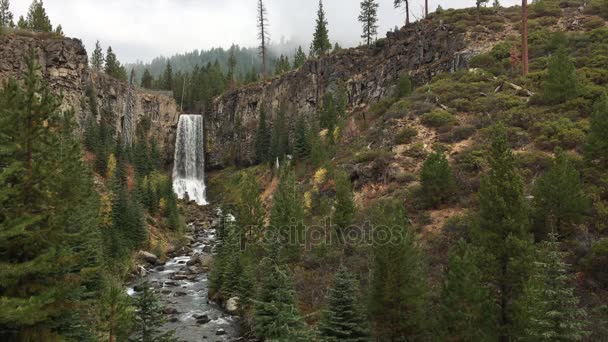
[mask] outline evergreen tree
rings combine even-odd
[[[604,169],[608,164],[608,97],[605,92],[596,103],[590,121],[590,126],[585,147],[585,158],[591,162],[599,164]]]
[[[298,184],[296,181],[294,171],[285,166],[281,172],[281,177],[280,182],[274,196],[270,220],[270,233],[281,239],[283,249],[282,256],[288,261],[297,261],[300,255],[303,242],[304,229],[303,224],[304,215],[302,193]]]
[[[29,25],[26,19],[22,16],[20,16],[18,21],[17,26],[20,29],[24,29],[24,30],[29,28]]]
[[[231,86],[233,86],[236,81],[236,72],[237,60],[235,54],[235,48],[233,45],[230,50],[230,55],[228,61],[228,69],[227,78]]]
[[[10,10],[10,4],[9,0],[0,0],[0,27],[13,27],[15,26],[13,20],[13,15]]]
[[[333,216],[333,223],[342,229],[346,229],[353,223],[356,210],[356,205],[355,205],[352,193],[352,185],[348,175],[344,172],[339,172],[336,176],[336,187],[335,210]]]
[[[588,325],[586,312],[579,307],[579,301],[574,292],[573,277],[568,273],[567,266],[564,262],[557,238],[557,234],[550,234],[548,241],[544,242],[538,258],[532,269],[532,275],[526,283],[522,296],[518,304],[519,339],[526,341],[579,341],[589,334],[585,329]]]
[[[250,173],[245,173],[239,183],[239,188],[240,190],[237,207],[237,212],[240,224],[246,234],[246,236],[242,238],[243,243],[246,241],[257,241],[261,234],[264,223],[264,218],[265,214],[260,192],[259,186],[254,175]],[[245,247],[242,243],[241,247]]]
[[[148,69],[145,69],[145,70],[142,76],[141,83],[141,87],[147,89],[152,89],[153,87],[154,78]]]
[[[300,115],[296,123],[295,129],[294,146],[293,145],[294,152],[294,156],[296,160],[300,161],[304,159],[309,156],[311,152],[311,148],[308,135],[309,134],[307,125],[304,117]]]
[[[58,25],[55,29],[54,31],[55,35],[59,36],[60,37],[64,37],[64,33],[63,30],[62,25]]]
[[[440,301],[440,326],[443,332],[443,339],[457,341],[491,341],[498,339],[495,331],[497,310],[491,290],[484,282],[482,271],[476,264],[483,262],[483,255],[479,255],[475,249],[461,240],[451,249],[442,287]]]
[[[289,151],[289,132],[286,120],[286,114],[285,109],[282,105],[276,118],[273,123],[271,138],[270,153],[271,161],[275,161],[277,159],[282,160]]]
[[[22,85],[11,79],[4,86],[0,93],[0,200],[0,261],[2,272],[0,283],[0,341],[85,339],[88,331],[83,322],[69,319],[79,317],[95,295],[95,275],[99,273],[100,260],[98,218],[99,208],[91,177],[82,161],[81,146],[73,134],[74,124],[72,112],[60,113],[61,99],[53,95],[41,78],[42,73],[33,50],[26,61],[27,66]]]
[[[101,71],[104,63],[104,57],[101,46],[99,41],[96,41],[96,43],[94,51],[91,58],[91,65],[93,69],[97,71]]]
[[[167,90],[169,91],[173,89],[173,70],[171,65],[168,61],[162,78],[162,88],[163,90]]]
[[[438,150],[429,155],[424,164],[421,171],[421,187],[420,194],[425,206],[429,208],[435,208],[450,199],[455,194],[456,186],[455,180],[447,159],[443,151]]]
[[[266,81],[267,77],[267,43],[269,38],[268,25],[268,16],[266,8],[262,0],[258,0],[258,6],[257,10],[258,14],[257,22],[258,30],[258,38],[260,41],[260,45],[259,47],[262,58],[263,70],[263,80]]]
[[[427,326],[425,309],[428,304],[427,286],[424,271],[423,256],[402,204],[397,201],[381,202],[376,206],[373,217],[375,226],[373,251],[374,255],[374,262],[370,287],[370,303],[369,310],[376,339],[384,341],[411,340],[420,340],[426,332]]]
[[[107,50],[105,61],[105,70],[104,68],[105,73],[111,76],[116,77],[118,77],[117,76],[119,72],[120,64],[116,56],[113,51],[111,46],[109,46]]]
[[[266,112],[264,107],[262,107],[256,133],[255,149],[256,153],[256,160],[260,163],[270,162],[270,154],[271,136],[270,132],[268,128],[266,117]]]
[[[30,6],[27,16],[27,25],[29,29],[37,31],[48,32],[52,32],[53,28],[44,8],[43,0],[34,0]]]
[[[310,341],[310,337],[307,332],[306,324],[301,317],[297,305],[295,292],[288,267],[277,265],[276,259],[266,258],[262,262],[264,271],[262,273],[263,277],[261,283],[259,295],[255,302],[254,309],[254,330],[256,335],[261,338],[271,341]]]
[[[162,304],[157,296],[150,287],[152,286],[147,281],[139,285],[143,291],[135,298],[135,306],[137,310],[135,314],[135,324],[136,328],[135,337],[131,339],[132,341],[145,342],[168,342],[179,341],[173,336],[175,331],[169,331],[163,332],[159,329],[165,322]]]
[[[337,125],[338,121],[338,113],[337,109],[336,102],[332,94],[326,93],[323,99],[323,106],[321,110],[320,117],[320,123],[321,129],[328,129],[329,132],[333,132],[333,131]]]
[[[549,104],[560,104],[577,97],[579,93],[579,89],[575,66],[568,56],[568,55],[564,47],[562,45],[553,56],[551,56],[548,62],[547,76],[542,84],[542,95],[545,101]]]
[[[239,230],[236,224],[227,213],[222,216],[221,228],[218,233],[218,242],[216,246],[216,254],[211,274],[209,278],[211,291],[222,293],[222,297],[230,297],[236,289],[239,279],[239,275],[241,270],[240,265],[240,260],[236,261],[235,258],[240,258]]]
[[[319,325],[320,337],[325,341],[363,342],[369,340],[369,335],[366,327],[367,321],[360,311],[358,297],[358,288],[355,277],[350,273],[346,267],[342,265],[336,273],[333,285],[328,294],[328,302],[326,310]]]
[[[363,0],[360,5],[361,7],[361,12],[358,19],[362,23],[363,27],[363,33],[361,37],[365,40],[368,46],[370,46],[372,41],[377,34],[378,25],[377,24],[378,21],[377,12],[379,5],[375,0]]]
[[[275,72],[278,76],[279,75],[289,71],[291,68],[288,57],[281,54],[277,62],[276,61]]]
[[[488,161],[491,171],[482,179],[479,194],[479,223],[473,233],[476,244],[482,248],[487,261],[484,273],[499,291],[499,319],[501,339],[512,335],[511,326],[513,322],[512,311],[512,304],[519,295],[524,281],[528,277],[529,256],[532,241],[529,233],[528,208],[524,192],[523,181],[516,166],[513,154],[508,144],[506,130],[503,124],[497,124],[492,131],[492,138]]]
[[[550,170],[541,176],[538,180],[533,191],[534,199],[534,231],[543,239],[548,232],[545,227],[553,226],[558,234],[565,236],[570,235],[574,230],[575,225],[581,223],[586,207],[587,202],[579,173],[569,161],[565,153],[561,149],[557,149],[555,153],[555,159]]]
[[[318,57],[321,57],[325,55],[330,51],[332,46],[329,40],[328,29],[327,27],[328,23],[326,18],[322,0],[319,0],[319,8],[317,13],[316,26],[313,39],[312,44],[311,54]]]
[[[307,57],[303,50],[301,46],[300,45],[296,51],[294,58],[293,68],[296,69],[302,66],[306,62],[307,58]]]
[[[404,6],[405,8],[406,16],[405,25],[409,25],[410,21],[410,16],[409,5],[410,0],[394,0],[394,7],[397,8]]]
[[[98,310],[97,314],[99,321],[99,329],[103,334],[102,339],[108,341],[127,341],[131,330],[134,311],[134,307],[132,306],[131,299],[124,290],[122,283],[118,280],[110,279],[104,288],[99,299]]]

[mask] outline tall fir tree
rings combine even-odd
[[[280,238],[282,246],[282,259],[290,262],[294,262],[298,260],[300,256],[303,244],[304,232],[303,219],[304,221],[304,214],[302,193],[298,184],[293,170],[286,166],[281,171],[281,176],[279,184],[274,196],[273,205],[270,218],[270,229],[269,233],[273,234],[273,238]]]
[[[27,25],[29,29],[37,31],[48,32],[53,32],[53,27],[47,14],[42,0],[33,0],[31,5],[27,14]]]
[[[303,50],[301,46],[298,46],[298,48],[295,53],[294,57],[293,68],[296,69],[302,66],[306,62],[307,58],[307,57]]]
[[[60,112],[61,99],[54,96],[41,78],[41,68],[37,63],[38,58],[32,50],[26,61],[27,68],[21,86],[14,80],[9,80],[0,92],[0,232],[0,263],[2,267],[2,277],[0,289],[0,340],[42,340],[87,339],[87,330],[80,318],[85,308],[95,296],[93,292],[97,282],[94,275],[99,274],[100,258],[98,220],[99,205],[91,177],[82,161],[81,146],[73,134],[74,124],[72,113]]]
[[[341,229],[347,229],[353,222],[356,211],[356,207],[352,192],[352,184],[347,174],[343,171],[336,174],[336,187],[335,208],[332,221],[335,225]]]
[[[316,26],[313,38],[312,45],[311,54],[315,56],[320,57],[324,56],[331,50],[332,46],[329,39],[329,34],[327,26],[328,24],[323,6],[322,0],[319,0],[319,5],[316,22]]]
[[[548,241],[544,242],[539,252],[538,260],[534,264],[531,276],[525,285],[523,294],[518,303],[518,327],[519,339],[525,341],[579,341],[584,339],[588,334],[587,328],[588,324],[586,312],[579,305],[579,300],[574,291],[573,276],[569,274],[567,267],[563,260],[563,254],[560,250],[560,245],[557,239],[557,234],[550,234]]]
[[[92,55],[91,60],[91,67],[97,71],[101,71],[104,64],[104,57],[102,49],[99,41],[96,41],[95,48]]]
[[[141,80],[141,87],[147,89],[153,89],[154,79],[152,75],[148,69],[145,69]]]
[[[604,92],[599,99],[595,103],[593,112],[591,116],[589,129],[584,150],[586,159],[593,164],[598,164],[602,169],[608,166],[608,96]]]
[[[98,327],[102,339],[108,341],[127,341],[132,328],[135,308],[133,307],[131,299],[125,291],[121,281],[117,279],[109,279],[103,289],[101,293],[97,307]]]
[[[320,336],[323,341],[334,342],[363,342],[369,340],[369,333],[367,329],[367,321],[359,307],[357,279],[350,273],[346,267],[342,265],[338,270],[335,276],[333,284],[328,293],[327,303],[327,307],[319,324],[319,328]]]
[[[158,297],[151,288],[151,286],[147,281],[139,285],[142,289],[135,299],[135,303],[136,311],[134,316],[135,330],[135,337],[131,340],[143,342],[176,342],[179,340],[174,337],[174,331],[161,331],[160,328],[165,322],[165,316],[163,312],[163,306]]]
[[[529,232],[529,210],[525,196],[523,180],[516,165],[515,159],[507,141],[506,127],[500,122],[492,128],[492,137],[488,160],[490,170],[482,179],[479,194],[479,222],[473,233],[475,243],[482,248],[488,261],[483,272],[498,290],[500,335],[502,340],[513,335],[512,326],[513,322],[512,311],[513,304],[520,294],[523,283],[527,278],[530,259],[530,250],[532,246],[532,238]]]
[[[555,231],[562,236],[570,236],[575,230],[575,226],[581,223],[587,206],[587,199],[584,192],[580,174],[570,162],[564,151],[558,148],[555,153],[555,157],[552,167],[538,179],[533,190],[534,202],[534,217],[533,215],[534,231],[538,237],[544,239],[550,232],[546,227],[554,227]]]
[[[243,175],[243,176],[239,183],[239,196],[237,206],[237,212],[239,219],[239,224],[243,227],[244,235],[242,238],[242,242],[241,247],[247,247],[242,244],[250,241],[254,242],[258,241],[263,229],[265,212],[262,201],[260,197],[260,191],[259,186],[254,175],[248,172]]]
[[[289,130],[286,115],[286,110],[283,105],[282,105],[273,123],[272,128],[271,141],[270,152],[271,162],[277,160],[282,161],[289,151]]]
[[[548,63],[547,74],[542,84],[542,95],[545,101],[549,104],[560,104],[577,97],[579,93],[579,86],[575,66],[569,57],[565,48],[563,46],[558,49],[554,55],[550,57]]]
[[[308,134],[309,136],[309,130],[304,117],[301,115],[297,118],[294,135],[293,150],[294,156],[296,160],[300,161],[304,159],[310,155],[311,149]]]
[[[256,132],[256,139],[255,144],[256,158],[259,163],[271,162],[270,154],[271,136],[268,126],[265,108],[262,106]]]
[[[421,171],[421,185],[420,196],[425,207],[430,208],[435,208],[453,197],[456,191],[456,185],[454,177],[445,154],[442,150],[438,150],[429,155],[424,164]]]
[[[394,0],[394,7],[396,8],[405,7],[406,17],[405,21],[405,25],[409,25],[410,21],[410,0]]]
[[[9,0],[0,0],[0,27],[14,27],[15,25],[13,19],[13,15],[11,11],[10,10],[10,4]]]
[[[370,287],[370,296],[369,313],[372,318],[372,326],[375,338],[384,341],[413,340],[421,340],[426,334],[428,329],[426,308],[428,307],[427,281],[425,276],[423,256],[416,238],[405,212],[403,205],[398,201],[389,201],[379,203],[373,212],[373,220],[375,227],[374,236],[372,277]]]
[[[368,47],[370,46],[374,38],[377,34],[378,24],[378,17],[377,12],[379,5],[375,0],[363,0],[360,5],[361,9],[361,12],[358,19],[362,24],[363,34],[360,36],[365,40]]]
[[[165,68],[162,78],[162,82],[161,86],[163,90],[173,90],[174,78],[173,73],[173,69],[171,64],[170,61],[168,61]]]
[[[259,50],[260,48],[260,54],[262,58],[263,70],[263,80],[266,81],[267,77],[267,57],[268,53],[267,50],[267,46],[269,38],[268,25],[268,16],[266,8],[262,0],[258,0],[257,11],[258,19],[257,17],[258,38],[260,41]]]
[[[479,254],[475,248],[469,245],[465,241],[461,240],[450,250],[449,259],[442,286],[440,300],[440,317],[439,321],[443,340],[458,341],[492,341],[497,340],[497,335],[495,330],[497,315],[496,307],[491,289],[484,281],[482,270],[476,265],[482,262],[483,255]]]

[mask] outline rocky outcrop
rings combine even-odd
[[[281,104],[287,106],[291,124],[295,123],[295,116],[302,115],[310,119],[315,114],[325,92],[336,92],[342,83],[347,91],[348,105],[352,109],[375,102],[392,93],[397,80],[402,74],[409,74],[416,84],[423,84],[436,74],[451,71],[468,66],[468,62],[472,54],[467,51],[467,44],[464,34],[457,34],[453,27],[437,21],[426,20],[406,27],[396,32],[389,32],[386,39],[381,40],[372,48],[361,48],[344,50],[321,59],[309,60],[300,68],[266,82],[249,86],[226,93],[215,100],[213,111],[206,117],[207,145],[207,166],[211,168],[221,168],[232,162],[245,165],[254,162],[255,130],[261,106],[265,106],[271,119],[276,115]]]
[[[0,37],[0,82],[11,77],[19,79],[26,68],[26,58],[33,49],[37,55],[43,77],[56,92],[63,94],[63,105],[65,109],[73,109],[81,132],[89,116],[94,115],[99,119],[100,115],[111,113],[116,133],[124,138],[126,133],[132,137],[138,123],[147,118],[152,122],[150,134],[155,136],[168,161],[172,160],[174,143],[179,113],[177,105],[170,92],[154,92],[135,87],[131,89],[128,84],[89,69],[87,53],[81,41],[77,39],[63,38],[58,39],[44,34],[28,33],[13,33]],[[129,116],[130,120],[125,120],[125,115]]]

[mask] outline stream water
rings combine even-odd
[[[168,321],[163,328],[169,330],[174,329],[178,338],[183,341],[235,341],[239,336],[238,319],[224,312],[221,307],[208,299],[208,274],[198,261],[195,265],[189,266],[192,257],[210,257],[215,241],[215,229],[204,229],[191,223],[188,228],[192,233],[193,243],[184,252],[179,253],[165,264],[152,269],[143,279],[147,279],[160,297],[165,309]],[[130,287],[127,292],[133,296],[137,295],[134,287]]]

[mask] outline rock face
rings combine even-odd
[[[58,39],[34,33],[0,35],[0,82],[12,77],[19,78],[26,68],[25,59],[32,49],[36,52],[43,77],[57,93],[63,92],[63,109],[73,109],[81,134],[88,117],[95,115],[97,120],[106,113],[111,113],[117,136],[132,135],[140,122],[147,118],[151,121],[150,135],[155,136],[168,162],[172,161],[175,136],[179,114],[177,104],[170,92],[156,92],[128,86],[130,85],[103,74],[89,69],[87,53],[81,41],[77,39]],[[133,120],[125,120],[125,115]]]
[[[255,131],[261,107],[265,106],[270,121],[276,116],[280,105],[285,104],[289,121],[294,129],[296,115],[303,115],[310,120],[315,114],[325,92],[335,93],[342,83],[346,89],[349,109],[355,109],[377,101],[393,92],[395,84],[401,75],[408,73],[416,84],[421,85],[437,73],[453,71],[467,66],[473,54],[468,52],[464,34],[456,34],[452,27],[438,22],[425,20],[405,27],[397,32],[389,32],[386,39],[379,41],[374,47],[343,50],[321,59],[309,60],[300,68],[273,79],[263,84],[256,84],[226,93],[215,100],[212,113],[206,117],[207,145],[207,167],[212,168],[221,168],[231,163],[246,165],[254,162]]]

